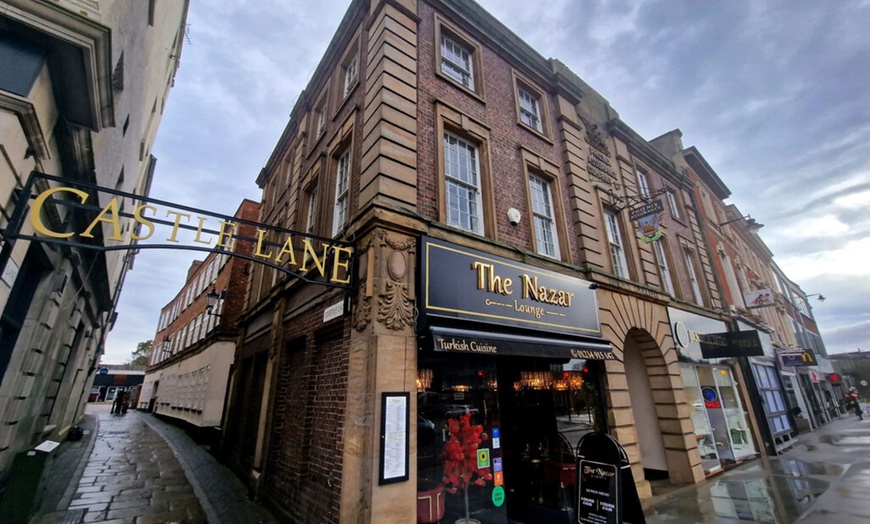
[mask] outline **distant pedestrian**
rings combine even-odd
[[[122,414],[122,408],[124,400],[124,393],[121,389],[116,390],[111,411],[110,414]]]
[[[847,399],[847,405],[849,409],[854,410],[855,414],[858,416],[859,420],[863,420],[863,410],[860,403],[857,393],[853,386],[846,395]]]
[[[130,401],[131,399],[131,395],[129,391],[125,391],[122,395],[121,414],[126,414],[127,410],[128,410]]]

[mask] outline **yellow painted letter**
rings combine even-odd
[[[131,238],[136,241],[145,240],[152,236],[155,228],[153,223],[142,215],[142,211],[145,209],[151,210],[152,214],[156,214],[156,208],[153,206],[143,204],[135,208],[134,213],[134,220],[139,224],[143,225],[148,228],[148,233],[142,237],[138,233],[138,226],[131,233]]]
[[[117,198],[113,198],[103,209],[97,217],[92,222],[88,227],[81,235],[83,237],[93,238],[92,229],[100,222],[106,222],[111,224],[113,228],[113,233],[108,239],[116,241],[123,241],[120,230],[118,206]],[[104,218],[108,212],[112,216],[109,218]]]
[[[42,207],[47,199],[52,195],[59,192],[66,191],[76,194],[80,199],[81,203],[84,204],[88,198],[88,194],[84,191],[66,187],[55,187],[47,190],[41,193],[35,200],[30,212],[30,221],[35,230],[44,236],[55,238],[70,238],[75,233],[58,233],[50,230],[42,223],[41,214]]]

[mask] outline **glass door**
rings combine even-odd
[[[596,366],[581,360],[560,361],[519,357],[480,358],[472,356],[428,354],[422,353],[418,362],[418,511],[431,509],[431,497],[422,492],[443,489],[445,509],[428,520],[417,518],[421,522],[453,522],[466,516],[483,523],[569,522],[572,513],[576,476],[574,449],[582,436],[603,426],[602,409],[596,375]],[[466,487],[463,474],[472,480]],[[464,464],[457,464],[458,457],[464,457]]]
[[[719,393],[730,439],[730,444],[735,460],[742,460],[752,456],[757,453],[740,399],[731,372],[729,368],[719,368],[713,367],[713,374]]]

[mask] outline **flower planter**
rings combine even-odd
[[[422,480],[418,483],[417,500],[417,523],[430,524],[438,522],[444,516],[445,510],[445,505],[444,486],[434,481]]]

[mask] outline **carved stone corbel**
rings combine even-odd
[[[416,238],[408,238],[401,240],[394,239],[386,232],[380,232],[379,237],[380,241],[378,247],[379,252],[383,254],[382,261],[382,269],[379,273],[382,277],[382,287],[378,295],[378,305],[377,320],[389,329],[394,330],[401,330],[414,324],[414,291],[413,287],[414,271],[414,264],[413,259],[416,248]]]

